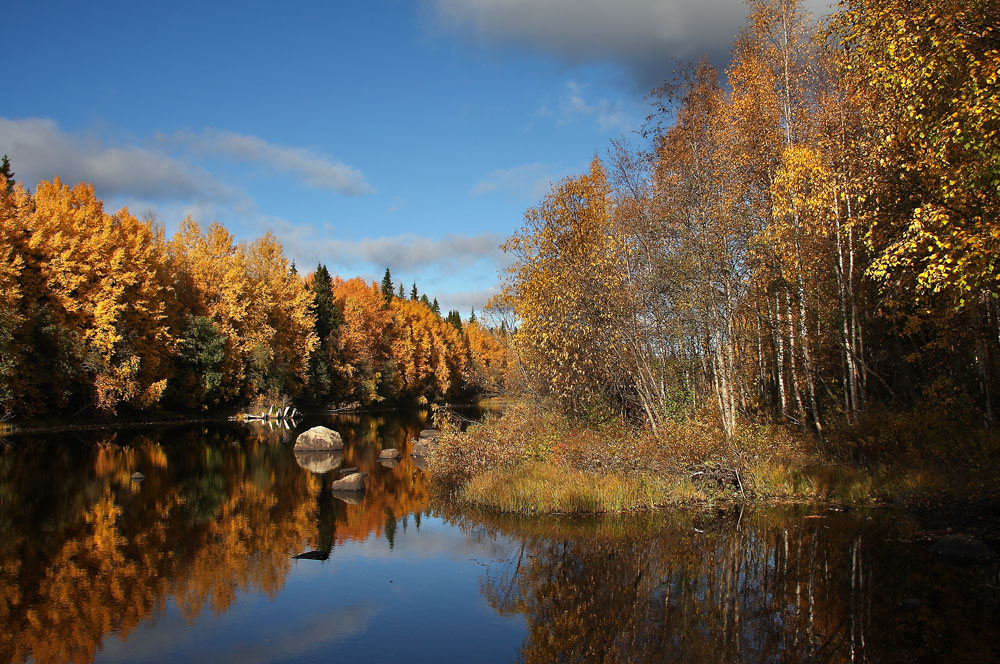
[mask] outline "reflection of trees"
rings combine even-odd
[[[214,611],[226,611],[238,592],[254,587],[272,595],[281,589],[291,564],[291,554],[299,551],[315,532],[315,502],[309,498],[319,490],[319,480],[299,469],[285,447],[262,439],[196,431],[161,444],[146,436],[118,445],[113,439],[90,446],[40,446],[25,450],[6,450],[0,457],[0,492],[4,497],[0,514],[0,656],[7,661],[92,661],[104,635],[115,630],[125,639],[142,620],[164,609],[167,596],[172,596],[185,619],[194,620],[207,605]],[[129,479],[137,469],[147,476],[141,485]]]
[[[426,477],[406,458],[395,468],[383,468],[377,461],[379,449],[392,446],[403,449],[425,424],[424,418],[349,416],[333,422],[348,443],[344,463],[370,473],[361,505],[347,505],[328,490],[337,473],[315,474],[300,467],[292,456],[290,431],[262,426],[200,428],[161,436],[111,434],[102,439],[55,445],[42,440],[0,451],[0,661],[91,662],[106,634],[115,632],[125,639],[141,622],[164,610],[171,597],[186,620],[194,621],[204,609],[225,612],[240,593],[254,588],[273,596],[282,589],[295,555],[311,547],[329,553],[337,542],[391,533],[413,513],[417,520],[428,504]],[[141,484],[130,479],[136,470],[146,475]]]
[[[392,447],[403,451],[426,425],[426,412],[413,418],[349,415],[337,416],[331,426],[340,432],[347,444],[344,465],[370,474],[366,479],[366,490],[360,503],[355,506],[336,499],[336,541],[364,540],[373,535],[386,537],[392,545],[396,532],[397,522],[411,514],[419,515],[429,509],[428,478],[406,453],[396,467],[385,467],[378,462],[378,454],[382,449]]]
[[[816,519],[785,513],[698,526],[647,517],[626,534],[617,526],[561,521],[528,524],[499,517],[481,517],[491,530],[521,539],[520,555],[483,580],[483,594],[498,612],[524,614],[530,631],[519,653],[525,662],[576,661],[682,661],[686,662],[769,661],[923,661],[947,655],[953,661],[990,661],[998,645],[996,570],[954,567],[911,544],[887,539],[888,524],[842,516]]]

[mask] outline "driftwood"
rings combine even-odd
[[[294,420],[302,414],[296,408],[289,406],[283,408],[279,406],[271,405],[267,411],[261,411],[260,415],[251,413],[243,414],[239,419],[246,421],[276,422],[288,429],[288,423],[295,424]]]

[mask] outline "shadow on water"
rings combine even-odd
[[[405,601],[411,621],[462,606],[446,623],[427,623],[421,647],[399,645],[408,660],[441,659],[433,644],[458,657],[455,629],[477,636],[465,646],[496,661],[790,661],[990,661],[999,658],[1000,569],[996,563],[969,564],[938,557],[914,539],[915,525],[884,512],[843,514],[795,508],[713,514],[653,513],[620,518],[510,518],[494,514],[431,510],[426,475],[409,455],[409,440],[428,424],[426,413],[345,415],[311,418],[294,430],[226,424],[136,432],[94,432],[16,438],[0,452],[0,661],[87,662],[100,659],[112,634],[123,642],[124,660],[138,659],[139,647],[174,613],[192,630],[221,615],[248,622],[215,637],[227,648],[273,617],[244,618],[232,610],[242,597],[261,593],[274,604],[298,573],[310,582],[296,585],[294,603],[326,602],[350,608],[349,579],[339,578],[327,559],[397,581],[393,591],[363,587],[370,606],[393,615]],[[343,434],[346,450],[324,459],[296,458],[291,449],[295,434],[315,424],[329,425]],[[338,652],[351,660],[372,656],[371,644],[393,641],[375,624]],[[332,493],[330,484],[352,466],[369,475],[364,495]],[[380,463],[379,451],[392,446],[404,454],[396,464]],[[412,596],[398,595],[405,586],[423,588]],[[297,658],[287,651],[273,655],[293,662]],[[508,631],[491,631],[500,619]]]

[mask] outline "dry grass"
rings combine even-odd
[[[659,436],[611,417],[588,425],[559,414],[557,408],[515,400],[500,414],[494,413],[466,432],[447,431],[431,458],[431,471],[437,493],[467,503],[511,513],[568,512],[616,512],[663,505],[726,500],[834,501],[844,503],[904,502],[927,495],[961,496],[986,491],[995,481],[1000,463],[1000,442],[994,434],[950,430],[950,438],[942,437],[946,427],[921,420],[909,425],[904,417],[885,418],[879,426],[834,432],[822,449],[815,439],[790,427],[746,423],[735,438],[727,441],[710,413],[672,423]],[[872,459],[873,439],[896,451],[894,459]]]
[[[459,494],[463,502],[509,513],[598,513],[631,511],[690,501],[702,497],[689,481],[670,482],[665,478],[645,474],[627,475],[614,472],[601,474],[540,462],[529,462],[516,467],[487,471],[474,475]]]

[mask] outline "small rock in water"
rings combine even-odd
[[[331,486],[331,491],[363,492],[365,490],[364,475],[360,473],[353,473],[341,479],[333,482]]]
[[[392,460],[401,458],[401,453],[397,449],[393,448],[388,448],[381,451],[379,456],[380,460],[385,460],[387,459]]]
[[[436,443],[436,439],[421,439],[416,441],[411,449],[411,456],[419,456],[421,457],[429,455],[432,449],[432,443]]]
[[[131,480],[133,481],[140,482],[145,479],[145,477],[142,473],[137,471],[131,475]]]

